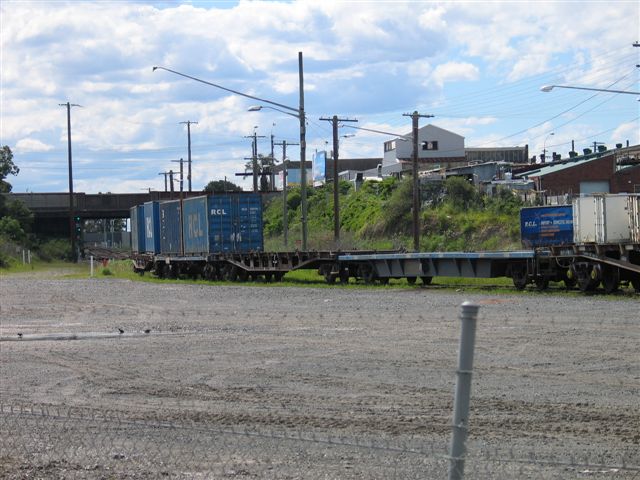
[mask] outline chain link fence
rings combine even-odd
[[[0,405],[0,478],[12,479],[33,478],[325,478],[378,478],[382,479],[447,478],[449,459],[444,442],[421,437],[353,436],[304,431],[219,428],[203,423],[168,422],[159,417],[155,419],[135,419],[121,412],[48,405]],[[538,445],[518,446],[505,450],[491,447],[484,442],[470,441],[467,446],[465,478],[637,478],[640,474],[640,466],[637,449],[623,452],[602,452],[598,455],[585,449],[583,455],[566,455],[552,447],[546,451]]]

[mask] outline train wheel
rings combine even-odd
[[[361,275],[365,283],[370,285],[374,283],[377,278],[376,274],[371,266],[367,266],[362,269],[362,273]]]
[[[341,284],[348,284],[350,275],[348,269],[341,269],[339,275],[339,280]]]
[[[277,282],[281,282],[283,280],[284,274],[281,272],[276,272],[274,275],[275,281]]]
[[[163,264],[158,262],[155,266],[155,274],[158,278],[162,279],[165,278],[164,266]]]
[[[602,275],[601,274],[601,268],[599,264],[593,264],[587,266],[587,270],[582,272],[578,279],[578,285],[581,291],[586,292],[595,290],[600,283]]]
[[[334,284],[337,278],[337,274],[333,274],[329,271],[328,271],[324,273],[324,278],[327,284]]]
[[[430,285],[432,282],[433,277],[429,276],[422,276],[421,278],[420,276],[423,285]]]
[[[167,277],[171,279],[176,279],[179,277],[180,271],[179,273],[179,268],[178,266],[174,264],[169,264],[167,270],[168,270]]]
[[[528,281],[526,271],[518,270],[514,270],[512,273],[512,278],[514,286],[518,290],[523,290],[526,288]]]
[[[565,271],[563,275],[563,279],[562,279],[565,286],[565,288],[570,289],[574,288],[577,284],[576,271],[571,267]]]
[[[266,273],[265,272],[264,278],[266,283],[270,283],[272,280],[272,273],[270,272]]]
[[[382,277],[384,278],[380,278],[379,280],[382,285],[388,285],[390,280],[389,277]]]
[[[605,267],[603,274],[602,284],[604,289],[607,294],[615,293],[619,288],[620,282],[620,276],[619,269],[614,267]]]
[[[417,277],[413,277],[414,276],[410,277],[406,277],[407,283],[410,285],[414,285],[416,283]]]
[[[249,274],[246,270],[239,268],[238,267],[237,280],[241,282],[246,282],[249,278]]]
[[[633,286],[635,293],[640,293],[640,276],[635,276],[631,281],[631,285]]]
[[[543,291],[547,289],[549,284],[549,280],[543,276],[536,276],[535,281],[536,289],[539,291]]]
[[[227,266],[224,275],[224,279],[227,281],[234,282],[237,280],[238,274],[238,270],[236,266]]]

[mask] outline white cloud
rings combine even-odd
[[[446,82],[465,80],[469,81],[476,80],[479,75],[479,69],[474,65],[469,63],[455,62],[450,62],[438,65],[434,70],[432,76],[433,79],[439,86],[443,86]]]
[[[39,140],[30,138],[24,138],[17,141],[15,145],[15,154],[22,154],[32,152],[44,152],[52,150],[54,147],[50,145],[46,144]]]
[[[612,132],[611,137],[611,147],[617,143],[622,143],[625,147],[627,139],[630,143],[630,145],[636,145],[640,144],[640,130],[638,127],[638,121],[634,122],[630,122],[624,123],[620,125]]]

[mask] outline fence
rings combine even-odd
[[[417,436],[406,439],[337,435],[307,431],[246,430],[215,428],[195,421],[185,422],[168,421],[160,415],[154,419],[131,419],[124,413],[44,405],[19,406],[2,404],[0,408],[0,478],[243,478],[370,478],[393,479],[428,478],[446,479],[449,460],[446,445]],[[508,450],[493,449],[482,442],[472,441],[467,444],[465,475],[469,478],[503,479],[524,478],[575,478],[583,474],[593,478],[634,478],[640,475],[637,452],[585,452],[578,456],[564,455],[556,450],[541,452],[540,445],[516,446]]]

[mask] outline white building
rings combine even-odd
[[[420,169],[430,169],[438,167],[452,167],[466,164],[464,138],[465,137],[430,124],[418,129],[418,161]],[[409,133],[404,136],[384,143],[383,170],[401,163],[406,168],[411,165],[413,146],[411,138],[413,134]]]

